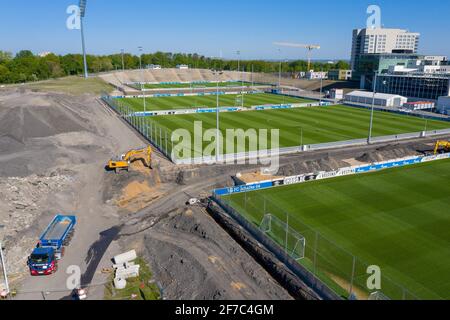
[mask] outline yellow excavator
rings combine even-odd
[[[107,170],[115,170],[117,173],[123,170],[128,171],[130,167],[131,163],[136,161],[141,160],[145,166],[151,169],[151,161],[152,149],[149,145],[147,148],[132,150],[123,155],[110,160],[107,166]]]
[[[438,141],[435,146],[434,153],[434,155],[436,155],[438,154],[440,150],[444,150],[444,152],[450,152],[450,141]]]

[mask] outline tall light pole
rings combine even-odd
[[[122,67],[122,71],[125,71],[124,56],[124,49],[121,49],[121,55]]]
[[[10,291],[7,275],[7,273],[5,257],[4,257],[2,244],[0,241],[0,257],[2,270],[3,272],[3,276],[5,284],[5,292],[6,296],[9,295]]]
[[[236,52],[238,59],[238,65],[237,69],[238,73],[238,76],[240,76],[240,56],[241,52],[239,50]]]
[[[87,0],[80,0],[79,4],[80,12],[80,25],[82,44],[83,57],[84,67],[84,75],[86,79],[87,79],[89,75],[88,74],[87,60],[86,53],[85,45],[84,30],[84,23],[83,21],[85,16]]]
[[[143,67],[142,65],[142,61],[143,47],[141,46],[138,47],[140,53],[139,57],[141,73],[142,74],[141,89],[143,95],[144,107],[144,116],[146,113],[146,98],[144,88],[144,84],[145,80]]]
[[[216,163],[220,162],[219,161],[220,140],[220,115],[219,117],[220,112],[219,107],[220,109],[219,92],[219,76],[223,74],[223,72],[222,71],[214,70],[213,73],[216,77],[216,128]]]
[[[281,82],[282,66],[281,51],[281,49],[278,49],[279,55],[280,53],[279,59],[280,57],[279,71],[279,75],[278,90],[281,91]]]
[[[376,93],[377,77],[378,73],[376,72],[375,72],[373,84],[373,95],[371,113],[370,123],[369,132],[368,142],[369,144],[371,143],[373,127],[374,108],[375,106]]]
[[[323,84],[323,68],[322,67],[321,72],[320,81],[321,79],[320,86],[320,95],[319,99],[320,97],[319,103],[320,103],[319,107],[320,106],[322,105],[322,100]]]

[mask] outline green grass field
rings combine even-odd
[[[211,83],[189,83],[167,84],[145,84],[144,87],[146,89],[172,89],[195,88],[213,88],[217,87],[217,83]],[[220,82],[218,86],[222,88],[227,87],[243,87],[241,86],[249,87],[253,85],[247,82],[233,81],[235,82]],[[137,89],[140,89],[141,87],[138,83],[132,86]],[[255,83],[254,85],[257,86],[262,85],[262,84]]]
[[[237,113],[220,113],[220,126],[224,137],[227,129],[280,129],[280,147],[287,147],[348,140],[363,138],[368,136],[370,116],[370,111],[346,106],[334,106],[330,107],[319,107],[284,110],[252,111]],[[427,130],[432,130],[450,128],[450,122],[438,121],[426,121],[420,118],[383,112],[375,112],[373,134],[375,136],[382,136],[416,132],[422,132],[427,125]],[[172,131],[183,128],[193,132],[195,121],[201,121],[204,130],[216,128],[216,114],[190,114],[188,115],[166,116],[151,117],[146,119]],[[198,152],[193,152],[194,157],[199,156]]]
[[[172,97],[158,97],[146,98],[147,111],[168,110],[200,108],[215,108],[217,104],[216,95],[208,95],[206,96],[194,96]],[[308,103],[314,101],[272,94],[261,93],[263,94],[248,94],[244,95],[244,107],[248,107],[271,104],[276,105],[290,103]],[[219,95],[219,103],[221,107],[241,106],[240,98],[236,95]],[[131,107],[136,111],[144,111],[144,103],[142,98],[121,98],[117,99],[120,103],[129,105]]]
[[[434,162],[387,170],[374,173],[349,176],[294,185],[247,193],[246,200],[244,194],[237,194],[225,198],[251,221],[259,225],[262,218],[263,206],[260,200],[264,196],[282,209],[266,208],[267,211],[285,221],[285,211],[290,214],[290,226],[306,237],[306,258],[301,263],[311,267],[314,236],[311,230],[316,230],[329,241],[321,240],[318,246],[321,274],[336,279],[346,279],[351,273],[352,260],[345,254],[339,251],[336,246],[341,247],[370,265],[379,265],[384,276],[405,287],[419,299],[450,299],[450,159]],[[402,292],[391,283],[384,281],[381,289],[394,299],[402,299]],[[358,278],[355,284],[363,292],[367,277]],[[361,269],[359,275],[366,272]]]

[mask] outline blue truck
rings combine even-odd
[[[77,221],[75,216],[71,216],[57,215],[48,226],[41,236],[37,245],[28,259],[28,264],[31,276],[50,275],[56,272],[58,268],[58,262],[64,255],[65,247],[68,246],[74,234],[75,226]]]

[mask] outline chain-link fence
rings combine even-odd
[[[172,131],[154,121],[152,117],[148,117],[144,112],[136,112],[128,103],[123,103],[121,99],[116,99],[106,95],[104,95],[101,99],[112,108],[129,124],[156,147],[162,153],[169,159],[172,159],[173,142],[172,141]]]
[[[154,112],[150,111],[144,112],[139,112],[134,109],[131,102],[122,99],[118,99],[104,95],[103,100],[112,108],[127,122],[138,131],[164,154],[168,159],[177,164],[196,164],[211,163],[215,161],[217,157],[203,156],[203,150],[192,150],[190,146],[183,146],[174,152],[173,131],[161,124]],[[353,146],[366,145],[369,143],[368,138],[352,139],[352,135],[341,135],[336,136],[337,141],[331,142],[311,144],[311,137],[317,134],[318,130],[326,134],[330,134],[325,130],[315,128],[311,129],[300,127],[293,127],[290,135],[298,135],[299,146],[282,148],[277,151],[279,155],[289,154],[307,151],[340,148]],[[410,133],[405,133],[390,135],[372,136],[370,143],[392,142],[410,139],[444,135],[450,133],[450,129],[430,130],[433,120],[423,119],[410,115],[405,118],[415,121],[413,130],[424,130]],[[239,160],[244,159],[256,158],[266,153],[260,151],[260,153],[256,152],[256,157],[250,152],[222,155],[227,159],[231,157]],[[387,112],[379,112],[374,115],[374,130],[378,129],[379,117],[386,116]],[[187,157],[181,150],[189,151]],[[175,110],[172,114],[176,114]]]
[[[419,300],[417,296],[407,289],[385,276],[381,275],[381,288],[369,289],[370,279],[370,265],[352,254],[303,222],[297,217],[283,209],[264,195],[253,192],[244,192],[230,197],[222,197],[218,195],[213,195],[227,211],[231,210],[240,215],[257,227],[275,242],[289,256],[294,259],[316,277],[322,281],[326,286],[338,295],[346,299],[356,299],[363,300],[372,299]]]

